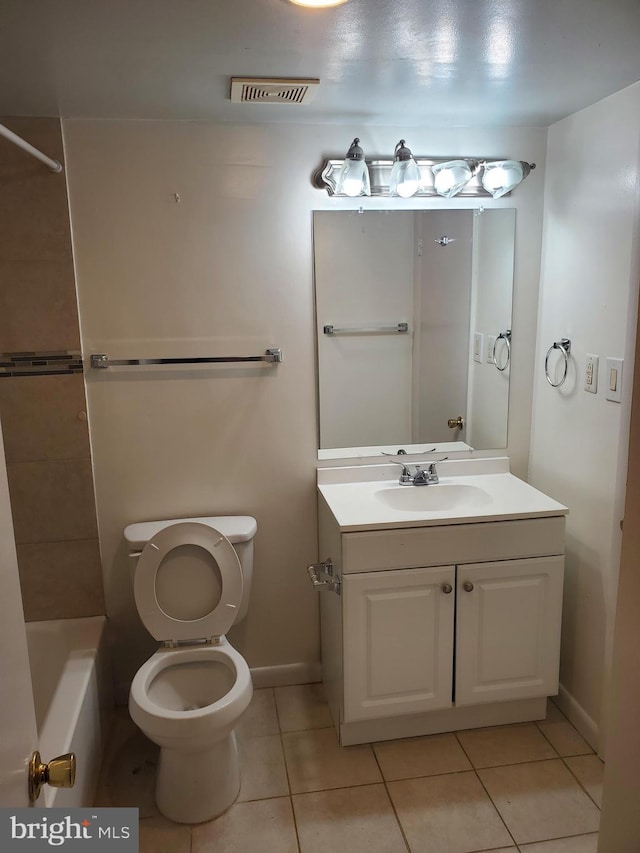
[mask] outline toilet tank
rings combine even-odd
[[[215,517],[194,517],[135,523],[127,526],[123,532],[129,547],[130,565],[133,576],[138,557],[148,541],[161,530],[174,524],[193,522],[204,524],[216,529],[229,540],[238,556],[243,576],[243,595],[234,625],[243,620],[248,610],[253,574],[253,540],[258,527],[255,518],[248,516],[217,516]]]

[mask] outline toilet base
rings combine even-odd
[[[207,821],[220,815],[234,803],[240,790],[240,769],[235,733],[231,733],[214,744],[213,748],[188,751],[161,748],[156,783],[156,803],[161,813],[172,821],[189,824]]]

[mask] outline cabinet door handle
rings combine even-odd
[[[442,592],[446,594],[450,594],[452,591],[452,585],[448,583],[443,583],[441,587]]]
[[[468,592],[471,592],[474,588],[474,584],[470,581],[465,581],[463,584],[463,589]]]

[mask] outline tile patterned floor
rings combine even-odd
[[[158,814],[153,795],[158,750],[134,726],[124,709],[119,712],[105,760],[96,806],[137,806],[140,810],[140,853],[324,853],[336,850],[366,853],[596,853],[603,763],[552,702],[545,722],[496,727],[343,748],[339,747],[320,684],[258,690],[237,731],[242,771],[242,787],[237,802],[219,819],[191,827],[172,823]]]

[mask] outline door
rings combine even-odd
[[[384,571],[343,575],[344,687],[344,722],[405,714],[411,714],[452,707],[452,680],[455,567],[442,567]]]
[[[27,785],[27,765],[32,752],[37,748],[37,734],[23,611],[11,514],[1,428],[0,429],[0,640],[2,651],[0,655],[0,682],[3,686],[0,712],[0,807],[21,807],[29,804]]]
[[[456,672],[455,701],[456,706],[547,696],[557,694],[564,557],[551,557],[473,564],[458,566],[457,574]]]

